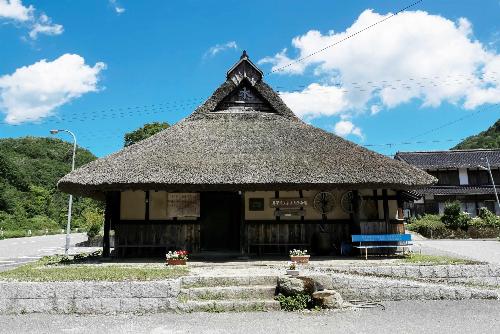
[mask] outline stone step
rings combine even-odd
[[[254,286],[258,285],[265,286],[277,286],[277,276],[266,276],[260,275],[258,276],[191,276],[183,277],[181,285],[182,288],[205,287],[217,287],[240,286]]]
[[[181,289],[179,297],[179,300],[207,300],[248,299],[268,299],[272,300],[274,297],[276,289],[276,285],[268,286],[259,285],[257,286],[236,286],[214,287],[196,287],[185,289]]]
[[[179,310],[186,312],[228,312],[232,311],[236,312],[251,311],[274,311],[280,310],[280,305],[278,301],[272,300],[220,300],[216,301],[189,301],[179,304]]]

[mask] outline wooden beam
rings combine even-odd
[[[245,255],[248,249],[248,237],[247,226],[245,223],[245,193],[242,191],[240,195],[240,222],[239,220],[240,228],[240,254]]]
[[[145,191],[145,221],[148,222],[149,222],[150,218],[150,191]]]
[[[390,220],[389,211],[388,194],[387,189],[383,189],[382,191],[383,209],[384,220],[386,224],[386,233],[388,233],[388,229]]]
[[[352,219],[351,226],[351,235],[356,234],[360,234],[361,232],[360,215],[360,211],[359,194],[357,190],[353,190],[352,208],[351,221]]]
[[[109,193],[106,193],[104,222],[103,245],[103,257],[109,257],[110,255],[110,235],[111,223],[113,208],[113,198],[112,193],[107,192]]]
[[[275,191],[275,198],[279,198],[279,191]],[[278,221],[282,218],[278,215],[275,215],[276,222],[277,221]],[[279,208],[274,209],[277,211],[279,211]]]

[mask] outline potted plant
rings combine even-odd
[[[289,265],[288,269],[286,270],[286,274],[292,276],[297,276],[299,275],[299,271],[296,266],[296,262],[291,262]]]
[[[186,265],[186,262],[188,258],[188,254],[187,251],[183,250],[178,250],[176,251],[169,251],[166,255],[166,261],[168,265]]]
[[[298,264],[307,264],[309,261],[310,255],[307,254],[307,250],[294,249],[289,252],[290,256],[292,262],[294,262]]]

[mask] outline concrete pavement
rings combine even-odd
[[[436,255],[443,255],[468,259],[500,265],[500,241],[496,240],[474,240],[470,239],[464,240],[451,240],[428,239],[424,240],[420,240],[413,242],[418,246],[413,249],[417,252],[420,246],[423,254]]]
[[[466,301],[416,301],[384,302],[385,310],[380,307],[369,309],[300,313],[275,312],[243,313],[200,313],[182,314],[166,313],[144,315],[94,316],[54,315],[39,314],[10,316],[0,316],[0,333],[76,333],[150,333],[154,334],[167,333],[263,333],[267,334],[278,333],[354,333],[358,334],[367,333],[373,334],[380,333],[454,333],[497,333],[500,320],[500,301],[468,300]]]
[[[10,269],[21,264],[34,261],[44,256],[64,253],[65,241],[65,234],[59,234],[57,235],[53,235],[29,237],[0,240],[0,271]],[[76,233],[71,235],[71,248],[77,243],[87,240],[87,237],[85,233]],[[89,251],[85,249],[74,249],[71,251]]]

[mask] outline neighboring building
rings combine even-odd
[[[442,214],[446,202],[457,200],[461,203],[462,209],[474,218],[481,207],[486,207],[491,211],[500,214],[500,209],[497,204],[491,178],[488,171],[486,159],[488,159],[497,190],[500,186],[500,149],[473,149],[468,150],[433,151],[423,152],[399,152],[395,155],[395,159],[403,161],[421,169],[439,179],[437,184],[417,191],[424,197],[413,203],[413,214],[434,213]]]
[[[259,251],[284,252],[290,247],[312,248],[321,246],[329,250],[335,244],[350,240],[350,234],[367,233],[403,233],[401,221],[396,219],[408,190],[432,185],[437,179],[417,168],[368,150],[333,134],[304,123],[287,107],[276,92],[262,80],[263,74],[243,53],[242,57],[227,73],[227,79],[208,100],[185,119],[151,137],[77,169],[59,180],[59,190],[76,195],[92,197],[106,201],[104,240],[104,254],[108,254],[110,228],[115,232],[115,247],[118,254],[135,254],[152,249],[185,249],[194,253],[209,250],[244,253]]]

